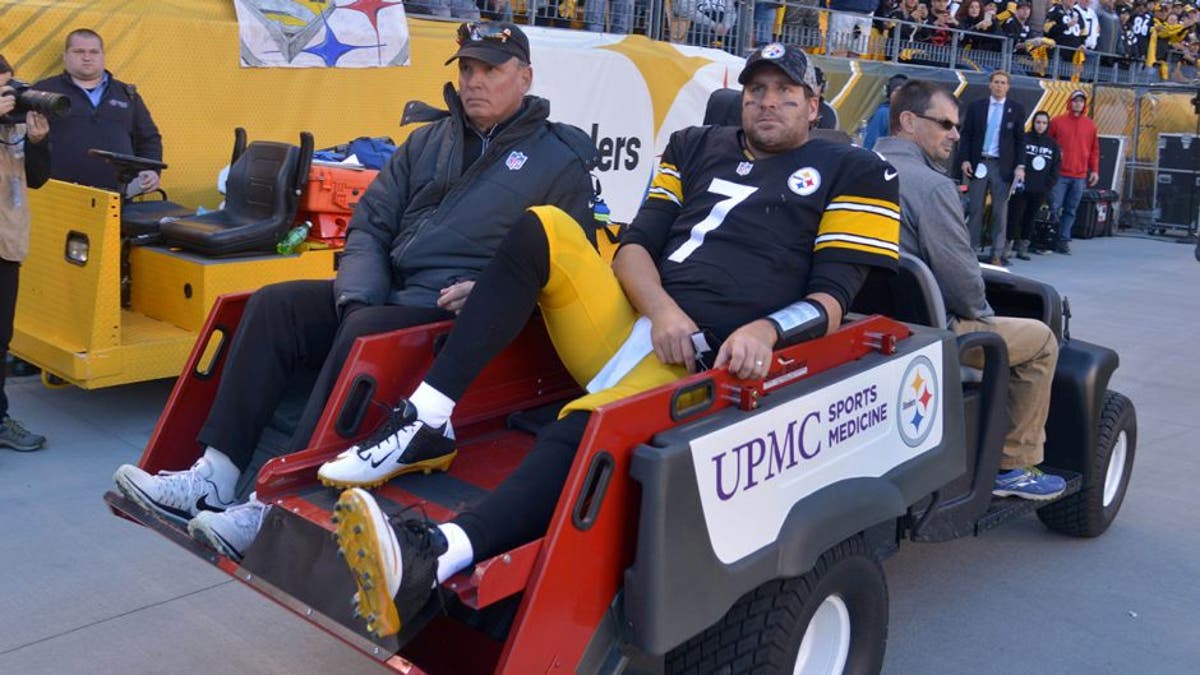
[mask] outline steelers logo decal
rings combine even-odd
[[[784,45],[777,43],[772,43],[763,47],[762,52],[762,57],[768,59],[777,59],[783,56],[786,52]]]
[[[815,168],[809,167],[805,167],[798,170],[789,176],[787,183],[790,190],[800,196],[808,196],[819,190],[821,183],[821,175]]]

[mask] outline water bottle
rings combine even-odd
[[[305,241],[312,226],[310,220],[305,222],[289,230],[279,242],[276,247],[277,252],[281,255],[289,255],[295,253],[300,245]]]

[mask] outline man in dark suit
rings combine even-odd
[[[974,101],[967,105],[959,146],[959,155],[963,173],[969,181],[969,209],[968,226],[972,247],[978,250],[981,240],[985,193],[990,193],[992,200],[992,245],[990,255],[992,264],[1007,264],[1006,235],[1007,201],[1013,189],[1024,187],[1024,129],[1026,113],[1021,103],[1006,98],[1010,83],[1009,73],[999,70],[992,73],[989,82],[990,96]]]

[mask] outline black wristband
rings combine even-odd
[[[828,328],[828,314],[821,303],[807,299],[803,299],[773,313],[766,318],[774,324],[778,335],[777,348],[794,344],[823,336]]]

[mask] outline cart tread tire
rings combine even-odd
[[[666,656],[666,672],[673,675],[791,675],[795,667],[799,649],[810,621],[826,598],[837,595],[849,611],[850,643],[844,674],[867,675],[881,671],[886,644],[888,613],[887,586],[882,567],[868,551],[863,537],[857,534],[826,551],[810,571],[799,577],[772,580],[744,595],[717,623],[673,650]]]
[[[1095,537],[1105,532],[1116,517],[1126,493],[1134,462],[1137,432],[1136,413],[1132,401],[1118,392],[1107,391],[1099,422],[1096,447],[1090,465],[1085,472],[1083,488],[1077,493],[1039,509],[1037,513],[1039,518],[1049,529],[1072,536],[1083,537]],[[1115,493],[1105,506],[1105,485],[1109,470],[1110,458],[1124,435],[1124,464]]]

